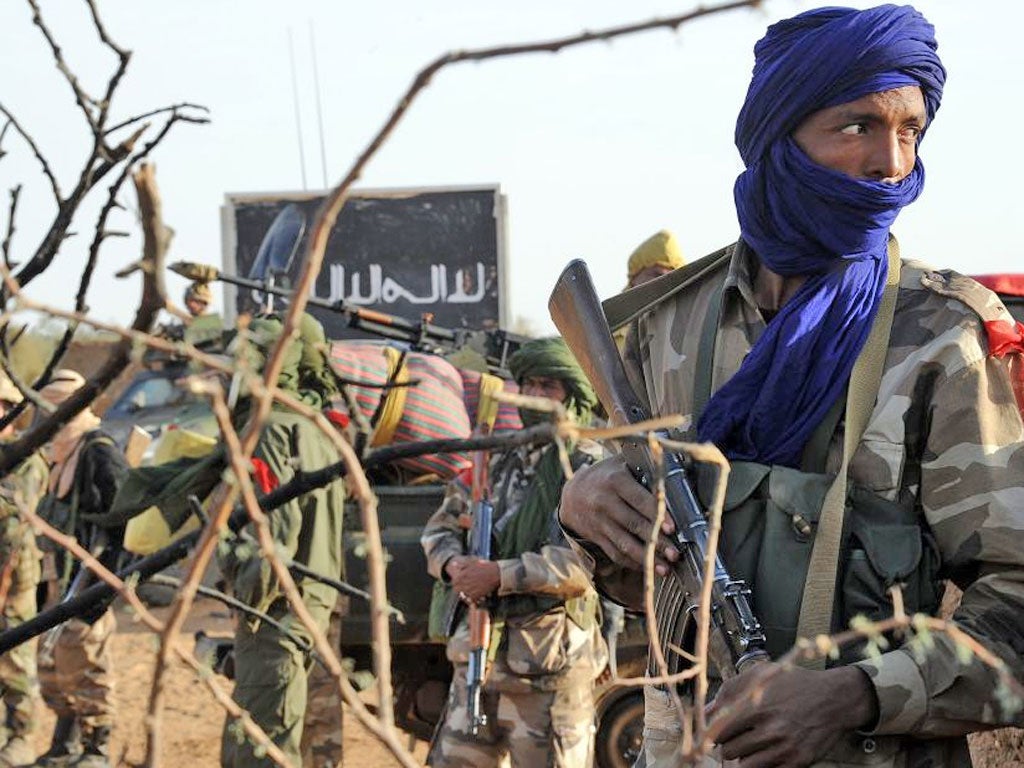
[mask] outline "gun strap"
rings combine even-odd
[[[891,234],[888,244],[888,276],[877,314],[867,341],[856,361],[850,379],[846,403],[843,453],[840,469],[825,497],[814,541],[803,594],[797,632],[799,637],[812,639],[819,635],[829,635],[832,630],[832,620],[846,503],[848,465],[866,427],[877,397],[887,351],[898,291],[901,267],[899,244]],[[825,658],[817,658],[803,665],[813,669],[824,669]]]
[[[630,323],[639,316],[722,265],[727,265],[735,250],[737,244],[732,244],[713,253],[648,282],[605,300],[602,304],[609,327],[614,331]]]

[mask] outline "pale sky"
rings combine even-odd
[[[602,296],[617,292],[625,282],[625,259],[634,246],[660,228],[674,230],[687,256],[696,258],[737,238],[731,186],[742,167],[732,139],[735,117],[747,88],[755,44],[769,23],[818,5],[801,0],[765,0],[761,11],[741,10],[690,24],[675,34],[663,30],[562,51],[452,67],[441,72],[367,169],[361,186],[368,188],[500,184],[508,199],[509,317],[526,319],[536,331],[553,331],[546,309],[547,296],[562,266],[573,257],[587,258]],[[357,3],[346,0],[98,0],[109,34],[135,54],[112,112],[118,119],[182,100],[209,106],[210,126],[178,125],[154,154],[167,223],[176,230],[170,258],[221,263],[220,207],[226,193],[302,190],[288,41],[289,29],[294,38],[308,187],[323,189],[310,41],[312,22],[320,77],[328,185],[340,179],[421,67],[446,50],[536,40],[687,11],[694,3],[647,0],[520,0],[516,3],[446,0]],[[936,27],[940,54],[949,72],[943,104],[921,150],[928,176],[923,197],[902,213],[894,228],[905,254],[968,273],[1023,271],[1024,210],[1018,189],[1024,166],[1015,130],[1023,124],[1024,50],[1019,38],[1024,10],[1015,0],[918,0],[916,5]],[[0,100],[23,123],[52,162],[65,190],[72,186],[88,134],[24,0],[0,3]],[[52,199],[24,145],[9,131],[0,163],[0,220],[6,228],[7,189],[24,182],[13,252],[17,261],[27,260],[52,216]],[[39,0],[73,67],[93,94],[102,92],[114,60],[94,36],[83,2]],[[90,296],[92,310],[100,319],[128,321],[137,300],[138,278],[116,282],[111,273],[138,257],[141,240],[131,212],[111,220],[132,237],[107,242]],[[96,213],[91,206],[83,214],[49,274],[30,285],[32,296],[70,308]],[[120,199],[131,208],[136,203],[129,185]],[[185,283],[171,276],[175,299]]]

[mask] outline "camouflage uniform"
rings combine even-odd
[[[219,552],[220,566],[238,598],[283,623],[293,637],[285,636],[264,621],[241,617],[235,640],[236,685],[233,699],[248,712],[296,766],[300,763],[300,749],[307,698],[307,681],[312,661],[300,643],[311,643],[310,633],[295,616],[271,572],[270,566],[258,553],[254,542],[226,539]],[[274,511],[268,518],[272,537],[294,559],[325,575],[341,575],[343,567],[342,534],[344,491],[341,480],[309,492]],[[274,411],[268,416],[253,459],[267,471],[257,472],[266,492],[293,479],[297,470],[314,471],[340,460],[334,446],[307,418],[288,412]],[[236,732],[237,725],[229,720],[225,727],[221,758],[222,765],[236,768],[273,765],[271,759],[256,757],[250,743]],[[337,595],[333,588],[305,578],[296,580],[305,605],[322,631],[326,629]]]
[[[849,466],[849,486],[867,489],[876,499],[908,506],[918,518],[925,554],[932,548],[939,561],[938,575],[952,579],[965,593],[953,620],[1002,658],[1020,680],[1024,674],[1021,644],[1024,633],[1024,426],[1009,374],[1009,358],[990,355],[983,322],[1010,319],[996,297],[973,281],[950,271],[937,271],[920,262],[904,261],[895,314],[877,402]],[[917,658],[908,648],[895,648],[875,659],[855,661],[871,677],[879,705],[879,719],[869,732],[844,738],[818,766],[970,766],[964,733],[1013,722],[1015,714],[1000,705],[994,673],[982,663],[961,658],[947,635],[937,635],[925,658]],[[712,392],[731,377],[766,326],[753,295],[753,255],[743,243],[728,248],[723,265],[642,313],[631,330],[625,359],[636,390],[647,398],[655,413],[692,413],[701,330],[713,295],[725,285],[712,372]],[[679,723],[666,691],[646,689],[645,752],[640,766],[678,766]],[[625,605],[642,606],[640,575],[616,568],[597,548],[581,543],[577,547],[593,567],[598,583]],[[828,450],[826,470],[834,476],[842,457],[842,425],[838,426]],[[858,568],[848,547],[840,563],[837,604],[844,607],[843,581]],[[727,508],[722,551],[729,555]],[[852,618],[847,604],[834,629]],[[756,611],[759,585],[754,582],[754,607]]]
[[[595,708],[592,683],[607,664],[607,653],[595,615],[597,597],[576,555],[565,545],[552,515],[548,542],[537,551],[522,552],[518,557],[499,560],[500,577],[495,614],[500,622],[502,600],[525,594],[555,598],[554,608],[538,614],[507,616],[497,644],[492,640],[493,661],[489,663],[482,698],[487,723],[476,737],[471,734],[468,721],[466,681],[470,628],[464,616],[448,641],[447,654],[455,668],[445,718],[431,751],[431,764],[449,766],[499,765],[503,756],[509,754],[514,766],[587,766],[592,762]],[[470,502],[466,485],[454,480],[449,486],[444,503],[425,526],[422,541],[432,577],[445,580],[444,566],[452,558],[466,553],[459,516],[469,512]],[[495,530],[509,523],[522,506],[543,452],[555,447],[540,449],[519,448],[492,460],[491,476],[496,502]],[[578,446],[573,459],[577,466],[592,460],[597,446]]]
[[[36,545],[33,531],[19,516],[16,500],[33,511],[45,490],[48,472],[45,460],[37,453],[30,456],[0,482],[0,596],[0,631],[12,628],[34,617],[37,611],[36,591],[40,578],[40,553]],[[0,700],[4,705],[3,733],[0,744],[17,736],[28,739],[36,726],[35,698],[38,694],[36,659],[36,642],[35,638],[0,656]]]
[[[109,740],[115,717],[112,639],[117,624],[112,609],[104,603],[80,618],[71,619],[59,628],[59,635],[50,652],[39,656],[39,675],[43,699],[58,717],[50,749],[43,757],[43,765],[61,764],[66,754],[65,727],[80,727],[84,751],[73,764],[91,766],[108,766]],[[57,444],[75,447],[52,464],[48,492],[39,503],[38,514],[61,531],[74,535],[84,546],[91,546],[96,536],[106,535],[109,542],[98,559],[107,568],[116,571],[121,560],[123,528],[102,529],[89,519],[107,512],[128,470],[125,458],[108,435],[93,427],[99,420],[89,411],[83,411],[63,428],[50,444],[51,453]],[[82,567],[66,552],[45,539],[39,539],[45,550],[43,578],[48,582],[50,598],[62,597],[73,583]],[[64,393],[48,394],[56,387],[80,387],[81,376],[59,370],[42,395],[58,403]]]

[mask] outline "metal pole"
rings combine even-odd
[[[318,73],[318,65],[313,22],[310,18],[308,21],[309,26],[310,46],[313,68],[315,95],[315,100],[319,131],[320,148],[322,172],[322,182],[324,190],[328,189],[327,169],[324,134],[321,100],[321,91]]]
[[[289,26],[288,33],[289,55],[290,59],[293,93],[293,98],[299,154],[303,190],[308,190],[305,163],[303,137],[299,99],[292,30]]]

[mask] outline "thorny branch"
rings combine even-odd
[[[677,29],[686,22],[714,13],[759,5],[758,0],[745,0],[697,10],[682,15],[546,41],[447,53],[420,71],[392,113],[318,212],[282,337],[263,372],[263,383],[251,387],[257,408],[242,433],[236,436],[221,399],[214,398],[234,475],[234,483],[217,492],[215,509],[169,621],[163,625],[149,614],[128,587],[94,561],[73,538],[58,534],[29,512],[33,525],[77,556],[130,603],[150,629],[162,635],[162,670],[166,669],[172,653],[194,669],[231,716],[240,718],[245,732],[282,766],[286,761],[262,731],[216,685],[195,659],[178,647],[178,629],[236,497],[240,493],[256,528],[264,556],[272,567],[294,610],[314,636],[316,648],[337,680],[341,694],[364,723],[407,765],[413,764],[393,728],[384,564],[373,494],[350,448],[320,414],[311,411],[275,388],[285,345],[292,342],[313,280],[320,271],[325,243],[351,188],[421,92],[441,69],[450,64],[539,52],[557,53],[568,47],[660,28]],[[271,404],[276,399],[309,416],[334,442],[351,468],[348,478],[361,509],[368,546],[376,651],[375,665],[381,691],[381,717],[378,723],[355,696],[333,650],[306,611],[286,566],[276,552],[255,498],[246,467]],[[124,163],[97,221],[73,316],[83,320],[87,311],[85,296],[102,242],[110,235],[105,224],[130,167],[149,154],[176,121],[205,122],[182,110],[201,110],[188,102],[152,110],[107,127],[109,109],[130,60],[130,52],[115,45],[103,26],[93,0],[86,0],[100,39],[118,56],[118,63],[100,100],[88,95],[64,59],[62,50],[42,19],[36,0],[28,0],[33,16],[93,133],[95,145],[70,196],[63,199],[58,182],[39,147],[3,105],[0,110],[38,159],[58,203],[58,211],[50,230],[15,281],[7,269],[2,272],[9,294],[24,307],[33,306],[20,289],[48,267],[66,237],[77,206],[105,175]],[[143,291],[135,321],[100,372],[51,416],[17,442],[0,451],[0,472],[8,470],[53,435],[67,419],[86,406],[128,361],[134,343],[157,343],[147,332],[157,311],[168,306],[162,280],[168,233],[163,228],[151,168],[145,167],[135,178],[147,231]],[[928,617],[908,617],[899,612],[887,622],[857,626],[830,639],[802,640],[784,661],[832,651],[839,644],[893,630],[943,632],[998,672],[1007,687],[1019,695],[1022,689],[1000,660],[953,624]],[[694,750],[707,741],[702,704],[707,691],[706,665],[710,601],[706,593],[701,600],[695,666],[682,675],[696,678],[697,698],[694,715]],[[581,430],[554,407],[555,427],[547,437],[555,441],[567,465],[566,441],[583,436],[610,440],[622,430]],[[107,135],[170,111],[170,116],[155,138],[133,155],[147,124],[114,147],[106,145]],[[159,763],[160,695],[159,680],[153,682],[150,765]],[[720,522],[722,496],[718,492],[711,515],[709,555],[705,583],[709,585]],[[8,267],[18,193],[12,191],[10,218],[2,249]],[[186,345],[176,345],[175,351],[214,370],[224,367]],[[369,454],[381,458],[400,447],[390,446]],[[653,557],[648,557],[646,578],[653,583]],[[680,446],[662,442],[657,450],[680,450]],[[510,401],[529,406],[527,398]],[[652,428],[633,426],[634,432]],[[696,457],[695,446],[685,446]]]
[[[143,291],[132,328],[137,331],[148,331],[165,302],[162,293],[163,262],[170,236],[162,222],[160,211],[161,206],[152,166],[144,165],[133,176],[143,217],[143,226],[146,238],[143,260],[150,268],[144,272]],[[131,343],[123,339],[116,346],[99,370],[49,416],[15,441],[5,444],[0,452],[0,473],[6,473],[51,438],[71,418],[88,406],[121,371],[130,360]],[[13,295],[17,295],[21,287],[0,264],[7,290]]]

